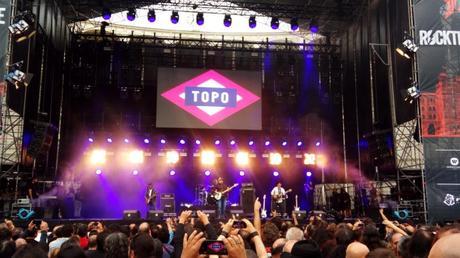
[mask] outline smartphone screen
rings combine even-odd
[[[209,240],[205,240],[201,246],[200,249],[199,253],[201,254],[214,255],[227,255],[227,251],[223,241]]]
[[[237,220],[236,219],[233,223],[232,227],[235,228],[241,229],[242,228],[246,228],[246,223],[243,221]]]

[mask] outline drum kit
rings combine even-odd
[[[195,188],[195,200],[194,205],[205,206],[211,205],[215,205],[216,204],[216,200],[212,194],[211,195],[211,190],[212,186],[210,185],[207,186],[203,185],[197,185]]]

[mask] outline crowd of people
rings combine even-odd
[[[336,258],[395,257],[408,258],[412,257],[447,258],[460,257],[460,224],[428,226],[413,225],[410,221],[404,224],[389,220],[381,209],[381,223],[377,223],[368,218],[357,220],[352,223],[324,221],[321,217],[313,216],[300,222],[295,215],[290,221],[279,217],[262,220],[260,216],[261,204],[257,199],[254,204],[254,220],[232,218],[225,222],[214,221],[202,211],[183,210],[177,219],[160,220],[127,224],[91,222],[87,224],[73,224],[55,225],[51,231],[46,221],[31,221],[26,228],[16,227],[10,219],[0,224],[0,257],[27,258],[128,258],[185,258],[208,257],[250,258],[283,257]],[[217,250],[220,255],[204,255],[214,246],[205,246],[211,240],[220,242],[225,248]]]

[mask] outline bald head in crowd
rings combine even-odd
[[[366,256],[369,252],[369,248],[365,245],[359,242],[354,242],[350,244],[349,244],[346,250],[346,258],[365,258]]]
[[[150,225],[146,222],[144,222],[140,224],[139,228],[139,232],[143,233],[150,234]]]
[[[302,230],[296,227],[292,227],[288,229],[286,233],[286,239],[289,240],[304,240],[304,234]]]
[[[456,233],[458,234],[454,234],[448,235],[439,239],[433,246],[429,254],[428,258],[460,258],[460,248],[458,248],[458,246],[460,242],[460,233]]]

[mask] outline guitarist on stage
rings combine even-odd
[[[145,195],[145,200],[147,207],[147,212],[150,210],[156,210],[156,196],[157,194],[154,188],[152,183],[149,183],[146,190]]]
[[[272,201],[272,210],[275,210],[277,214],[279,214],[282,216],[286,216],[286,194],[287,194],[286,190],[282,187],[282,184],[279,180],[276,184],[276,186],[272,189],[271,193]]]
[[[213,186],[212,191],[214,196],[220,195],[219,193],[223,193],[219,196],[221,198],[214,198],[216,199],[217,209],[217,215],[218,219],[222,219],[225,218],[225,210],[226,206],[227,194],[234,186],[230,187],[224,184],[224,181],[222,177],[218,177],[217,180]]]

